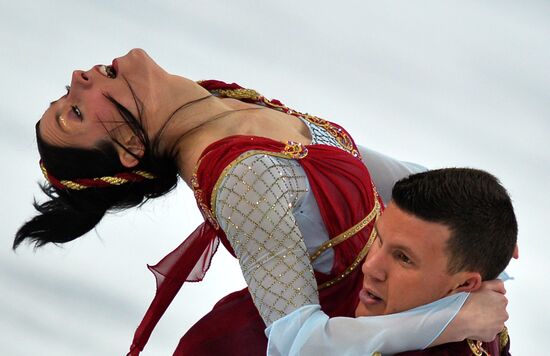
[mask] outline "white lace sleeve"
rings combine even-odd
[[[301,166],[296,161],[264,154],[255,154],[233,164],[223,177],[216,194],[214,211],[218,220],[237,256],[245,279],[255,304],[267,326],[304,305],[319,303],[317,286],[305,244],[292,213],[294,208],[300,203],[308,189],[307,178]]]

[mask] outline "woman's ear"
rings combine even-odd
[[[479,289],[482,284],[482,280],[481,275],[477,272],[459,272],[457,275],[457,282],[454,286],[449,293],[449,295],[461,292],[473,292]]]
[[[131,133],[125,141],[117,145],[117,149],[121,163],[124,167],[131,168],[136,166],[139,162],[140,158],[142,158],[144,154],[144,149],[143,145],[137,136]]]

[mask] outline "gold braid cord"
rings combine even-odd
[[[129,172],[120,173],[113,176],[107,176],[92,178],[86,178],[71,180],[59,180],[49,173],[45,167],[42,161],[40,161],[40,165],[43,175],[50,184],[59,189],[82,190],[94,187],[102,187],[117,186],[132,182],[137,182],[145,180],[151,180],[156,178],[154,175],[146,171],[141,170],[137,170]]]

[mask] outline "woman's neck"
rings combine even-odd
[[[202,152],[208,145],[215,141],[234,134],[243,129],[242,115],[238,115],[248,110],[255,110],[261,108],[234,100],[227,100],[213,96],[206,90],[191,80],[176,76],[170,76],[165,85],[149,99],[149,105],[145,106],[151,108],[148,115],[157,120],[152,121],[148,131],[152,137],[159,137],[158,149],[161,153],[171,155],[176,161],[180,175],[189,186],[194,167]]]
[[[309,130],[305,124],[297,118],[276,110],[269,110],[265,107],[228,98],[221,98],[213,96],[206,90],[196,83],[184,78],[173,76],[173,80],[167,88],[168,90],[159,97],[158,103],[165,102],[165,106],[159,106],[157,112],[163,113],[165,118],[156,132],[160,135],[159,148],[161,152],[169,154],[175,159],[180,175],[190,187],[191,180],[195,166],[203,151],[212,143],[232,135],[252,135],[266,137],[280,141],[290,140],[307,144],[311,142]],[[265,110],[259,116],[257,110]]]
[[[243,134],[250,133],[248,116],[248,112],[260,110],[265,108],[254,106],[241,107],[240,105],[232,105],[217,97],[212,97],[214,104],[208,106],[207,110],[197,113],[198,118],[191,127],[193,127],[184,133],[179,139],[175,147],[177,148],[177,163],[180,175],[190,187],[193,172],[202,152],[212,143],[232,135]]]

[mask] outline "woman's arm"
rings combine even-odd
[[[303,305],[319,304],[316,282],[305,244],[292,212],[307,192],[307,179],[303,170],[297,162],[263,154],[258,154],[247,158],[234,165],[224,176],[217,191],[215,211],[218,220],[237,256],[254,302],[267,326]]]
[[[440,300],[402,313],[370,317],[348,318],[342,317],[330,318],[317,306],[306,306],[277,321],[266,329],[266,334],[269,338],[268,351],[268,356],[283,355],[314,355],[318,356],[341,355],[371,355],[377,352],[384,354],[391,354],[403,351],[427,348],[458,311],[468,296],[466,293],[460,293]]]
[[[297,161],[260,154],[247,158],[235,164],[226,172],[216,192],[215,207],[216,217],[227,236],[238,258],[254,302],[266,324],[270,325],[304,306],[319,305],[316,283],[304,240],[294,218],[293,209],[300,204],[308,189],[307,177]],[[362,333],[361,346],[375,348],[380,346],[380,352],[399,351],[423,348],[436,338],[462,305],[460,300],[456,300],[449,309],[440,312],[441,317],[428,319],[419,314],[405,317],[423,333],[411,334],[399,315],[395,318],[398,322],[385,318],[375,325],[358,323],[354,318],[338,318],[328,323],[335,326],[329,330],[339,330],[340,325],[350,324],[347,330],[352,329]],[[397,347],[393,342],[399,341],[393,335],[409,335],[409,343]],[[277,337],[293,338],[292,334],[284,332],[270,335],[270,345],[277,342]],[[392,348],[386,349],[385,343],[379,344],[380,340],[391,342]],[[305,345],[313,346],[317,341],[311,343],[306,340]],[[390,336],[388,328],[395,332]]]
[[[501,281],[487,281],[480,290],[472,294],[461,293],[449,296],[429,304],[400,313],[380,316],[351,318],[330,318],[316,305],[305,306],[278,320],[265,330],[269,339],[267,355],[271,356],[286,355],[369,355],[379,352],[383,354],[391,354],[409,350],[416,350],[451,342],[461,341],[467,338],[485,341],[492,341],[498,333],[504,329],[504,323],[507,319],[506,306],[507,302],[504,296],[504,288]]]
[[[477,340],[489,342],[493,340],[497,334],[501,332],[504,328],[504,322],[509,318],[506,309],[508,301],[504,294],[506,292],[504,287],[503,280],[495,280],[483,282],[482,287],[477,291],[471,294],[468,300],[454,319],[450,322],[448,327],[429,345],[434,346],[451,342],[461,341],[467,338]],[[503,274],[508,278],[507,274]]]

